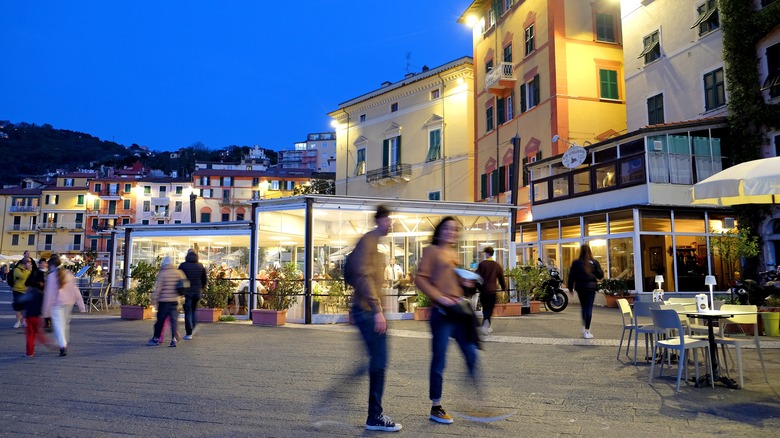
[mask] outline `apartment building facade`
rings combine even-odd
[[[529,182],[526,164],[563,153],[573,144],[588,145],[626,132],[623,52],[619,4],[611,1],[537,0],[473,1],[458,21],[473,27],[474,73],[475,97],[474,101],[475,175],[474,185],[475,201],[510,203],[515,179],[518,187],[516,203],[522,207],[519,221],[529,219]]]
[[[3,232],[0,236],[0,254],[7,256],[17,256],[28,250],[35,254],[41,207],[41,196],[45,183],[28,177],[19,186],[0,189],[0,207],[3,213]]]
[[[40,220],[38,224],[38,234],[36,247],[37,253],[45,256],[55,252],[69,257],[81,254],[84,249],[87,199],[86,194],[89,182],[95,178],[98,174],[90,172],[81,172],[79,173],[69,173],[56,176],[53,183],[42,188]]]
[[[473,66],[471,57],[463,57],[435,68],[424,67],[420,73],[408,73],[403,80],[394,83],[386,82],[379,88],[344,102],[327,115],[334,118],[336,129],[336,175],[335,190],[337,195],[457,201],[473,201]]]
[[[335,173],[336,169],[336,132],[324,132],[322,133],[311,133],[307,135],[306,141],[296,143],[293,149],[289,150],[283,150],[278,152],[278,167],[285,169],[308,169],[314,172],[324,172]]]

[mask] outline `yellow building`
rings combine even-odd
[[[30,251],[31,255],[36,256],[36,246],[41,194],[44,186],[43,182],[27,178],[19,186],[0,189],[0,207],[3,213],[3,232],[0,236],[0,253],[4,256],[11,256],[22,255],[24,251]]]
[[[86,201],[89,180],[96,178],[96,173],[86,172],[77,172],[57,176],[54,184],[45,186],[42,190],[41,196],[40,219],[38,224],[37,253],[42,256],[47,256],[53,253],[72,256],[80,255],[84,249]]]
[[[604,0],[519,0],[483,1],[472,2],[458,21],[473,26],[475,112],[475,199],[496,202],[510,202],[514,178],[518,179],[518,204],[527,206],[529,202],[527,163],[562,154],[573,144],[586,145],[607,139],[626,130],[624,75],[619,2]],[[523,164],[522,172],[515,177],[515,158]],[[527,214],[520,214],[520,221],[530,219]]]
[[[328,115],[334,118],[337,142],[336,155],[336,195],[432,200],[473,201],[473,71],[471,57],[463,57],[436,68],[423,67],[422,72],[407,74],[403,80],[395,83],[385,82],[377,89],[343,103]]]

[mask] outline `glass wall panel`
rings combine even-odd
[[[601,166],[595,168],[596,189],[611,187],[615,186],[617,182],[615,177],[616,169],[615,164],[611,164],[607,165]]]
[[[569,179],[567,175],[563,177],[555,178],[552,180],[553,188],[553,198],[565,197],[570,195],[569,190]]]
[[[704,233],[705,229],[704,212],[681,212],[675,211],[674,218],[674,227],[675,233]]]
[[[584,217],[584,223],[585,231],[587,236],[602,236],[607,234],[606,221],[606,214],[599,214],[595,215],[589,216]]]
[[[643,156],[638,156],[620,161],[620,180],[621,184],[626,185],[636,183],[642,183],[646,181],[645,169]]]
[[[640,246],[642,253],[642,265],[641,270],[643,291],[652,291],[657,287],[654,281],[655,275],[661,275],[665,279],[662,288],[667,291],[675,290],[673,270],[673,257],[672,240],[671,236],[657,235],[642,235],[640,238]]]
[[[734,229],[738,227],[738,221],[734,215],[735,214],[709,213],[708,216],[708,227],[707,231],[711,233],[722,233]]]
[[[611,234],[627,232],[633,232],[634,230],[633,211],[629,210],[624,211],[620,211],[609,213],[609,229]]]
[[[594,258],[598,261],[605,273],[608,273],[607,244],[606,239],[593,239],[585,242],[587,245],[588,243],[590,247]]]
[[[626,280],[629,284],[629,289],[634,289],[634,263],[633,242],[633,238],[619,238],[617,239],[609,239],[608,243],[609,253],[609,273],[607,274],[610,278],[614,278]]]
[[[539,238],[537,227],[537,224],[530,224],[528,225],[522,225],[521,230],[522,235],[521,235],[523,243],[532,242],[538,242]]]
[[[585,193],[590,191],[590,174],[589,170],[585,170],[587,171],[582,171],[573,173],[573,194]]]
[[[677,291],[702,291],[706,289],[704,282],[704,278],[707,274],[707,253],[706,238],[703,236],[677,236],[675,240],[675,251],[677,274]]]
[[[579,257],[579,255],[581,244],[580,242],[566,242],[561,244],[561,253],[560,270],[562,277],[565,282],[568,278],[570,268],[574,260]]]
[[[548,193],[548,181],[545,180],[539,183],[534,183],[533,186],[534,201],[544,201],[549,198]]]
[[[555,240],[559,239],[558,221],[549,221],[541,223],[542,237],[540,238],[544,241]]]
[[[561,234],[563,239],[572,238],[577,238],[581,237],[580,221],[579,216],[575,218],[570,218],[561,220]]]
[[[669,211],[640,211],[640,231],[659,232],[671,232],[671,219]]]
[[[560,260],[558,250],[558,243],[552,243],[550,244],[542,244],[542,256],[540,257],[545,263],[549,263],[553,264],[557,266],[558,264],[558,260]]]

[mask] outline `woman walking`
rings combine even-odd
[[[459,226],[454,217],[449,216],[442,219],[435,229],[430,246],[424,247],[415,278],[415,283],[423,293],[429,297],[435,308],[431,313],[430,323],[432,336],[432,355],[429,380],[429,394],[432,404],[429,417],[431,421],[448,424],[453,423],[453,418],[445,412],[441,404],[444,371],[446,363],[446,355],[450,337],[455,339],[464,355],[470,376],[475,379],[477,375],[478,341],[476,334],[476,326],[472,321],[471,325],[464,323],[464,310],[460,306],[469,304],[464,298],[461,281],[454,269],[457,264],[457,254],[452,246],[457,242]]]
[[[166,320],[169,320],[172,335],[169,347],[176,347],[178,335],[177,328],[178,313],[177,309],[180,297],[178,293],[177,286],[178,282],[186,278],[183,272],[173,266],[171,257],[167,256],[162,261],[161,269],[158,275],[152,296],[152,303],[157,309],[157,318],[154,328],[153,336],[146,345],[153,346],[159,345],[162,341],[163,330]]]
[[[50,347],[48,338],[41,332],[42,326],[42,321],[40,317],[42,312],[47,262],[45,258],[41,258],[36,268],[34,268],[25,283],[28,288],[25,294],[25,299],[26,335],[26,357],[33,357],[34,353],[35,341],[37,340],[47,346]]]
[[[52,318],[53,325],[60,350],[60,356],[66,356],[69,336],[69,327],[72,310],[75,303],[83,314],[86,310],[83,298],[75,283],[73,274],[61,266],[61,262],[59,254],[53,254],[48,261],[49,273],[46,278],[43,309],[43,316]]]
[[[588,340],[593,338],[590,328],[592,317],[593,305],[596,293],[599,287],[598,280],[603,279],[604,275],[603,271],[598,261],[593,258],[590,246],[585,244],[581,246],[580,256],[572,263],[569,274],[567,285],[570,293],[576,289],[581,306],[581,312],[583,323],[583,337]]]

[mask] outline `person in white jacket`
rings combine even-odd
[[[46,278],[42,313],[44,317],[51,317],[60,350],[60,356],[66,356],[69,336],[69,327],[73,304],[77,305],[81,313],[87,312],[81,293],[75,283],[75,279],[72,273],[60,265],[61,261],[58,254],[53,254],[48,261],[49,273]]]

